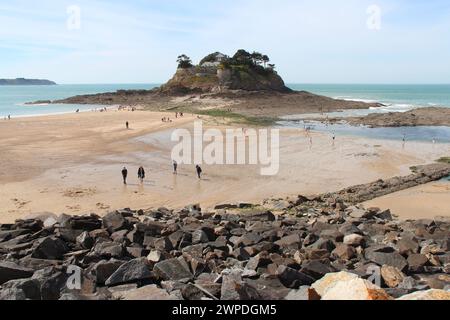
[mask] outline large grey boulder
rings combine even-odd
[[[26,278],[30,278],[33,275],[34,271],[33,269],[27,268],[16,264],[16,263],[5,261],[1,262],[0,263],[0,285],[11,280]]]
[[[146,281],[153,279],[154,275],[151,270],[150,266],[146,258],[139,258],[130,261],[123,264],[107,279],[105,283],[107,286],[111,286],[133,282]]]
[[[182,257],[176,258],[162,261],[158,263],[154,266],[154,271],[156,275],[160,278],[164,280],[174,280],[191,279],[193,276],[189,269],[188,265]]]
[[[31,257],[41,259],[58,260],[62,260],[64,255],[69,251],[67,244],[62,240],[58,238],[52,237],[47,237],[42,240],[33,251]]]

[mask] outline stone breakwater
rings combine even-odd
[[[322,196],[326,198],[337,198],[354,204],[367,201],[389,194],[414,187],[420,185],[439,180],[446,177],[450,176],[450,165],[446,163],[436,163],[414,167],[414,173],[410,175],[402,177],[395,177],[385,180],[380,180],[371,183],[355,186],[333,193]]]
[[[212,211],[203,211],[197,204],[178,211],[161,208],[156,210],[136,211],[128,209],[112,212],[101,218],[95,215],[85,216],[51,216],[0,225],[0,299],[73,300],[146,300],[170,299],[179,300],[283,300],[324,300],[347,299],[356,300],[425,299],[450,299],[450,221],[425,220],[411,221],[398,221],[388,212],[374,208],[366,209],[348,204],[338,198],[308,197],[301,196],[288,200],[267,200],[261,207],[244,203],[219,205]]]

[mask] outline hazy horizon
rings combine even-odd
[[[286,86],[293,85],[313,85],[324,86],[328,85],[333,86],[450,86],[450,82],[448,83],[382,83],[353,83],[337,82],[333,83],[327,82],[285,82]],[[166,83],[170,78],[163,82],[154,82],[150,81],[146,82],[78,82],[80,83],[72,82],[57,82],[52,79],[49,79],[37,76],[35,77],[29,76],[31,77],[16,76],[18,77],[4,78],[0,78],[1,79],[13,80],[23,78],[27,79],[40,80],[49,80],[54,82],[58,85],[124,85],[149,85],[160,86]],[[24,86],[22,85],[1,85],[4,86]],[[32,85],[25,85],[28,86],[34,86]],[[34,85],[37,86],[43,86],[41,85]]]
[[[61,84],[148,84],[165,82],[175,73],[177,55],[185,53],[196,63],[210,52],[218,51],[231,55],[238,49],[263,52],[268,55],[287,84],[394,84],[405,85],[450,84],[450,62],[448,58],[450,33],[450,2],[442,0],[423,1],[413,0],[348,0],[343,3],[329,0],[309,1],[282,0],[278,2],[251,0],[221,3],[202,0],[191,3],[176,0],[169,3],[158,0],[146,2],[135,0],[126,2],[98,0],[94,1],[80,0],[75,3],[70,1],[42,0],[37,7],[30,0],[16,0],[0,5],[0,78],[35,78],[48,79]]]

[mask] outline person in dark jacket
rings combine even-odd
[[[200,166],[198,165],[196,165],[196,171],[199,179],[201,179],[202,170]]]
[[[126,180],[127,180],[128,171],[126,167],[123,167],[122,172],[123,182],[126,186],[127,182]]]
[[[173,172],[176,176],[177,172],[178,165],[177,161],[173,160]]]
[[[145,171],[143,167],[141,166],[138,170],[138,178],[141,182],[142,184],[145,178]]]

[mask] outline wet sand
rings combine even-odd
[[[184,127],[191,129],[196,117],[188,115],[171,123],[161,123],[161,117],[175,115],[142,111],[109,111],[105,113],[86,113],[17,119],[0,122],[0,162],[0,222],[10,222],[36,213],[45,212],[74,214],[105,213],[111,210],[127,207],[137,209],[164,206],[180,208],[193,203],[198,203],[207,208],[218,203],[240,201],[258,202],[270,197],[282,197],[300,194],[315,194],[334,191],[357,184],[366,183],[382,178],[409,174],[409,166],[429,163],[438,158],[449,154],[450,146],[443,144],[438,148],[429,143],[410,142],[403,150],[400,141],[378,140],[339,135],[333,147],[330,135],[314,132],[312,148],[302,129],[287,129],[281,131],[280,170],[276,176],[260,176],[260,166],[238,165],[228,165],[202,166],[205,174],[201,182],[196,178],[194,165],[180,165],[178,175],[173,175],[170,160],[172,144],[170,137],[173,129]],[[449,215],[450,204],[447,200],[441,208],[430,212],[426,215]],[[144,185],[138,183],[137,170],[142,164],[148,172]],[[125,164],[129,170],[129,183],[126,187],[122,184],[120,171]],[[125,121],[130,121],[130,130],[125,130]]]
[[[403,219],[422,219],[442,216],[446,217],[450,217],[450,181],[440,181],[416,187],[391,194],[364,203],[365,207],[378,207],[384,209],[390,209],[392,213]]]

